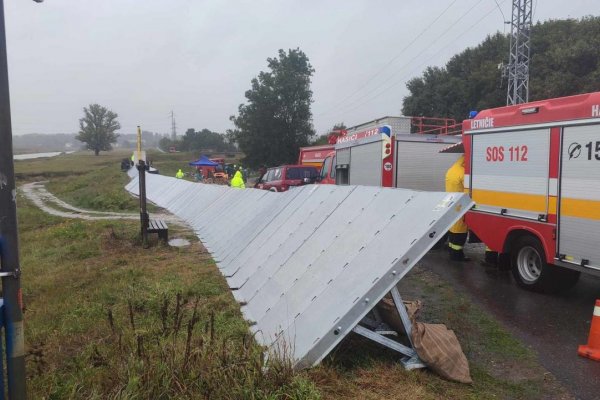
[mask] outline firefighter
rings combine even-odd
[[[183,173],[182,169],[178,169],[178,170],[175,176],[176,176],[177,179],[182,179],[184,177],[184,173]]]
[[[453,225],[449,230],[448,242],[449,244],[450,259],[454,261],[466,261],[470,260],[464,255],[463,249],[466,242],[468,229],[463,217]],[[445,188],[447,192],[464,192],[464,155],[462,155],[447,171],[445,179]]]
[[[245,187],[244,181],[242,177],[242,174],[239,170],[235,172],[234,176],[231,181],[231,183],[230,183],[232,188],[240,188],[244,189]]]

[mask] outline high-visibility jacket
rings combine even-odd
[[[464,177],[465,173],[464,168],[464,154],[449,168],[446,174],[445,179],[445,188],[446,192],[457,192],[464,193]],[[449,230],[449,232],[454,233],[467,233],[468,229],[463,217],[452,226]]]
[[[184,176],[184,174],[181,169],[179,169],[175,176],[177,177],[175,178],[182,179]]]
[[[243,180],[242,175],[240,171],[236,171],[231,181],[231,187],[234,188],[245,188],[245,185]]]

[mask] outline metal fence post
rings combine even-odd
[[[26,398],[25,353],[20,281],[20,269],[18,248],[18,238],[16,208],[16,191],[12,147],[12,136],[6,42],[4,11],[4,1],[0,0],[0,168],[0,235],[3,239],[3,247],[1,257],[2,275],[2,293],[4,300],[4,313],[6,348],[6,359],[8,391],[9,398],[13,400]]]
[[[145,162],[140,159],[137,166],[138,171],[139,175],[139,190],[140,212],[141,231],[143,246],[148,247],[147,229],[149,224],[149,217],[147,211],[146,189],[145,178]]]

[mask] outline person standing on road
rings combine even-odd
[[[236,171],[233,178],[232,177],[231,184],[230,182],[232,188],[239,188],[243,189],[245,188],[245,184],[243,178],[242,179],[242,174],[239,170],[237,171]]]
[[[182,179],[184,177],[184,173],[183,173],[182,169],[178,169],[178,170],[175,176],[176,176],[177,179]]]
[[[453,225],[449,230],[448,242],[450,255],[450,259],[454,261],[466,261],[470,260],[465,255],[463,250],[467,239],[468,228],[463,217]],[[445,179],[445,186],[446,192],[455,192],[464,193],[464,155],[462,155],[447,171]]]

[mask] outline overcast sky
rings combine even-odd
[[[174,110],[179,134],[191,127],[222,132],[231,127],[229,116],[236,112],[253,77],[266,68],[266,58],[276,56],[278,49],[299,48],[306,53],[316,71],[312,83],[314,102],[312,108],[315,128],[320,134],[341,120],[351,126],[385,115],[399,115],[403,97],[407,94],[405,81],[420,74],[426,65],[443,65],[452,55],[483,40],[487,34],[504,30],[503,17],[494,0],[298,0],[294,1],[274,0],[46,0],[41,5],[29,0],[5,0],[13,130],[13,134],[77,132],[83,106],[96,102],[118,113],[123,133],[132,133],[138,123],[146,130],[163,133],[170,132],[170,111]],[[599,14],[598,0],[544,0],[535,5],[534,21]],[[496,0],[506,18],[510,18],[511,0]]]

